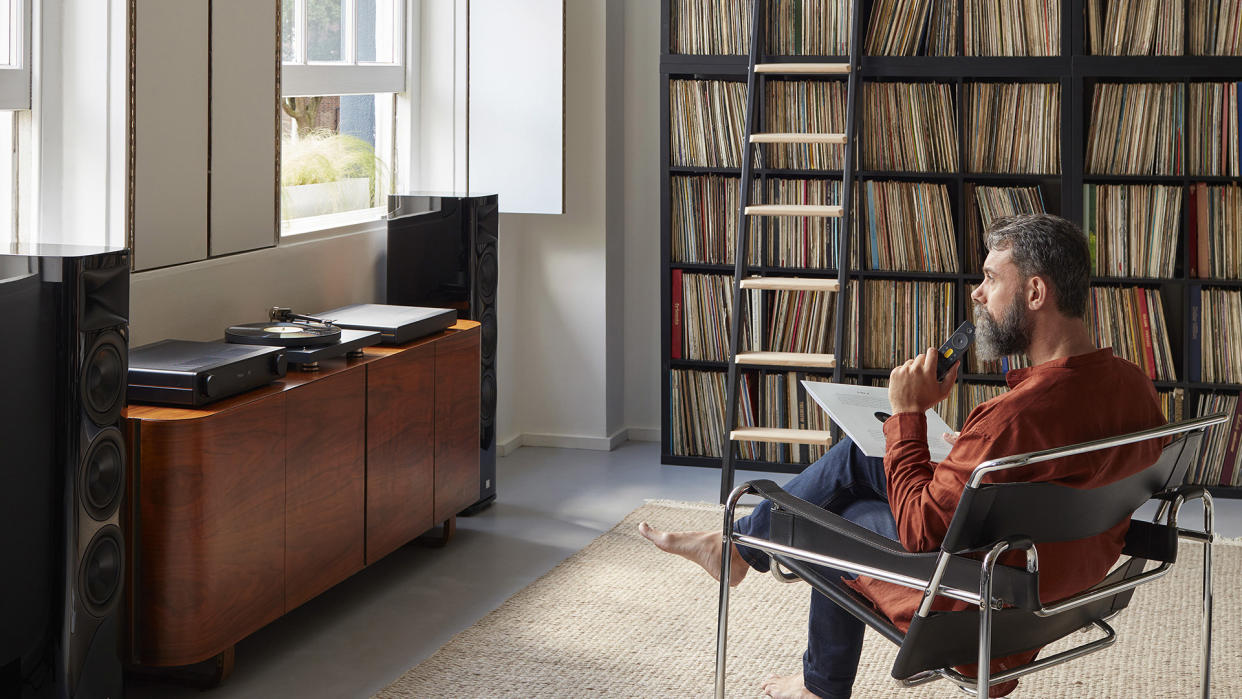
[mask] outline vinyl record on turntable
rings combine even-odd
[[[302,347],[332,343],[339,341],[341,337],[341,331],[338,327],[316,323],[272,322],[234,325],[226,330],[226,340],[231,343],[258,345],[270,345],[288,347]]]

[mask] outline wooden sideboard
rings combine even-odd
[[[479,323],[462,320],[448,330],[400,347],[367,347],[362,358],[327,360],[317,372],[291,372],[285,379],[200,409],[130,405],[125,412],[129,460],[127,543],[128,662],[142,666],[182,666],[231,655],[236,642],[441,523],[450,532],[457,512],[476,502],[479,492]]]

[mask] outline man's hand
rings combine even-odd
[[[940,383],[936,381],[937,355],[933,347],[895,368],[890,372],[889,395],[890,402],[895,413],[906,412],[924,412],[945,398],[957,378],[959,365],[955,365]]]

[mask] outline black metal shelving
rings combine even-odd
[[[1193,414],[1198,395],[1214,392],[1242,393],[1242,384],[1208,383],[1190,380],[1189,288],[1193,286],[1242,289],[1242,280],[1190,278],[1185,232],[1189,224],[1186,192],[1193,183],[1225,184],[1242,183],[1242,178],[1192,175],[1119,175],[1086,173],[1084,163],[1094,85],[1113,82],[1242,82],[1242,57],[1194,56],[1096,56],[1087,54],[1082,0],[1068,0],[1061,5],[1062,57],[911,57],[863,56],[861,74],[865,81],[936,81],[955,85],[959,169],[951,172],[858,171],[859,180],[918,180],[945,184],[950,190],[960,261],[965,263],[966,184],[1041,184],[1049,210],[1077,222],[1083,221],[1083,185],[1144,183],[1180,185],[1183,192],[1182,223],[1174,278],[1093,276],[1092,285],[1159,287],[1164,300],[1177,381],[1155,381],[1158,390],[1183,389],[1185,414]],[[981,82],[1060,82],[1062,173],[965,173],[966,131],[965,86]],[[710,174],[740,176],[740,168],[670,167],[669,81],[675,78],[745,80],[749,61],[745,55],[709,56],[669,54],[669,30],[673,0],[662,0],[661,111],[661,252],[662,442],[663,463],[718,467],[720,458],[671,454],[669,433],[671,409],[669,375],[671,368],[724,369],[728,363],[670,358],[670,270],[729,274],[734,265],[671,262],[670,258],[670,176]],[[982,276],[968,271],[949,272],[907,272],[867,269],[866,234],[860,221],[856,268],[850,271],[851,280],[886,279],[949,281],[955,284],[957,319],[967,318],[969,286]],[[755,167],[755,178],[832,178],[834,172]],[[737,460],[737,468],[784,473],[797,472],[804,465]],[[755,271],[835,276],[836,270],[776,267],[763,262],[752,266]],[[797,62],[848,58],[845,56],[764,56],[764,62]],[[843,374],[857,378],[887,378],[887,370],[846,367]],[[1005,377],[995,374],[962,374],[962,380],[978,383],[1003,383]],[[1210,490],[1219,497],[1242,498],[1242,487],[1211,486]],[[959,23],[959,53],[963,28]],[[1188,131],[1190,114],[1182,131]]]

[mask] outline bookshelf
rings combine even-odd
[[[971,220],[980,214],[979,187],[995,201],[1030,201],[1033,186],[1044,209],[1081,224],[1092,201],[1105,203],[1101,220],[1141,231],[1140,220],[1158,211],[1162,220],[1178,223],[1175,247],[1129,237],[1107,239],[1106,231],[1097,231],[1097,244],[1118,256],[1129,255],[1135,263],[1118,267],[1128,276],[1098,274],[1091,279],[1101,303],[1119,304],[1114,315],[1143,318],[1135,304],[1160,302],[1170,355],[1153,382],[1170,409],[1191,417],[1201,402],[1236,400],[1242,389],[1242,337],[1232,346],[1217,335],[1235,328],[1221,309],[1242,308],[1242,279],[1200,278],[1192,273],[1191,234],[1205,231],[1188,202],[1203,198],[1202,187],[1211,187],[1211,221],[1229,233],[1223,241],[1217,234],[1207,249],[1213,258],[1228,259],[1224,273],[1242,278],[1242,230],[1229,227],[1220,209],[1233,201],[1242,178],[1235,174],[1198,175],[1186,158],[1200,115],[1191,111],[1192,96],[1208,94],[1200,85],[1216,82],[1225,86],[1216,99],[1226,117],[1231,107],[1223,102],[1230,82],[1242,93],[1242,56],[1164,55],[1091,55],[1087,10],[1106,13],[1111,3],[1089,0],[1026,0],[1031,4],[1054,8],[1051,19],[1060,37],[1044,36],[1045,45],[1059,46],[1060,56],[970,56],[990,48],[966,46],[968,22],[982,22],[980,7],[993,11],[999,0],[947,0],[955,5],[955,55],[864,56],[860,73],[865,85],[861,98],[857,143],[860,165],[850,289],[861,290],[919,282],[924,288],[950,289],[945,312],[911,341],[915,347],[935,346],[960,322],[970,317],[970,289],[981,280],[970,242]],[[741,168],[675,162],[673,148],[671,86],[687,81],[735,86],[746,79],[746,55],[675,53],[670,37],[687,27],[677,17],[680,8],[699,8],[699,15],[710,14],[706,9],[726,6],[743,20],[724,25],[745,28],[750,3],[743,0],[662,0],[661,110],[662,362],[662,459],[663,463],[716,467],[721,460],[709,448],[695,452],[673,433],[686,434],[695,411],[681,388],[694,379],[704,386],[726,367],[724,360],[700,360],[675,350],[674,336],[696,319],[685,317],[681,288],[687,275],[731,275],[733,258],[718,255],[708,262],[691,255],[672,253],[672,230],[687,208],[681,189],[712,177],[736,187]],[[1093,126],[1093,104],[1096,91],[1143,91],[1143,84],[1163,84],[1183,116],[1180,130],[1174,122],[1172,147],[1178,160],[1174,167],[1137,169],[1131,173],[1097,172],[1086,159]],[[925,271],[874,268],[870,245],[872,216],[868,207],[868,193],[895,186],[881,183],[904,183],[923,192],[911,202],[947,201],[955,265],[935,264]],[[868,109],[867,88],[914,93],[933,91],[950,94],[951,162],[911,169],[881,170],[868,155],[868,133],[875,139],[876,115]],[[1033,153],[1023,172],[999,171],[997,167],[971,168],[975,134],[970,127],[988,109],[973,109],[973,94],[993,98],[993,114],[1022,113],[1055,115],[1055,123],[1043,122],[1044,150],[1019,144]],[[866,290],[861,304],[851,306],[854,320],[847,328],[845,348],[836,348],[844,380],[875,384],[886,379],[888,370],[858,356],[873,337],[859,332],[876,325],[888,309],[868,308]],[[790,383],[772,377],[789,375],[781,366],[747,369],[751,415],[744,415],[738,424],[762,423],[762,410],[796,419],[798,413],[818,412],[812,403],[808,410],[789,394]],[[983,367],[972,361],[965,369],[949,422],[959,426],[974,404],[1004,387],[999,362]],[[767,226],[756,225],[750,237],[757,242],[747,264],[754,273],[836,277],[836,266],[801,266],[781,262],[769,240],[776,237]],[[1204,40],[1190,40],[1187,27],[1205,25],[1198,12],[1207,0],[1173,2],[1182,22],[1157,28],[1146,51],[1188,50]],[[758,445],[737,460],[737,467],[772,472],[797,472],[818,454],[786,450],[775,455]],[[839,181],[840,171],[787,167],[793,160],[767,157],[781,168],[760,161],[752,170],[759,188],[781,180]],[[847,5],[839,0],[764,0],[782,17],[805,17],[839,11]],[[1231,354],[1213,382],[1190,372],[1204,363],[1191,356],[1204,342],[1201,331],[1211,333],[1208,339]],[[707,241],[736,225],[735,202],[717,212],[713,222],[695,234]],[[772,324],[787,310],[768,300],[760,319],[746,319],[752,335],[768,336]],[[1145,258],[1158,255],[1171,256],[1172,273],[1152,275]],[[802,38],[784,45],[817,47],[840,44],[808,38],[809,22],[799,24]],[[1140,366],[1148,362],[1139,333],[1114,336],[1128,340]],[[1207,297],[1218,327],[1197,324]],[[903,2],[862,0],[866,18],[880,4],[889,9]],[[1212,486],[1217,495],[1242,498],[1242,487]],[[804,60],[804,53],[763,57],[768,62]],[[806,378],[831,379],[832,369],[806,371]],[[741,117],[730,120],[717,115],[719,123],[735,123],[741,134]],[[758,78],[762,89],[768,90],[776,78]],[[705,411],[722,418],[723,403]],[[1233,107],[1233,136],[1238,135],[1237,109]],[[1007,154],[1004,143],[991,147],[993,153]],[[898,230],[908,218],[897,217],[891,229]],[[1211,127],[1223,131],[1229,127],[1228,119]],[[703,196],[696,206],[705,207],[714,199]],[[1135,207],[1129,218],[1120,214],[1133,202]],[[943,52],[943,27],[935,40]],[[811,110],[813,106],[790,102],[797,109]],[[976,27],[969,34],[978,37],[987,34]],[[1093,185],[1095,197],[1084,191],[1084,185]],[[1160,337],[1153,340],[1157,363]],[[1004,0],[1008,6],[1022,6],[1017,0]],[[720,443],[713,437],[702,441],[707,445]],[[1013,138],[1022,138],[1025,131],[1019,127]],[[699,391],[693,400],[703,400],[707,394]],[[845,57],[816,55],[816,60]],[[1157,324],[1154,308],[1148,322]],[[1008,189],[1025,189],[1010,197]],[[834,80],[813,77],[805,82]],[[1152,201],[1140,206],[1144,195]]]

